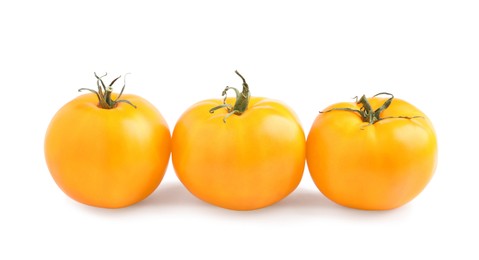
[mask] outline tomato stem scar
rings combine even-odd
[[[243,86],[242,93],[236,88],[227,86],[222,92],[222,96],[224,96],[223,103],[221,105],[214,107],[209,110],[210,113],[214,113],[215,110],[222,108],[226,108],[228,113],[223,119],[223,122],[226,123],[226,119],[230,117],[230,116],[234,114],[236,115],[240,115],[246,111],[249,103],[250,95],[249,87],[244,77],[236,70],[235,73],[241,78],[243,82],[242,86]],[[231,89],[234,90],[236,95],[236,100],[234,105],[226,103],[227,95],[227,91]]]
[[[358,101],[358,97],[355,97],[356,101],[355,102],[362,105],[360,109],[346,108],[333,108],[329,110],[325,111],[320,111],[320,113],[327,113],[333,111],[347,111],[354,112],[359,114],[363,122],[369,123],[365,127],[370,126],[371,125],[379,121],[386,119],[399,118],[407,119],[420,118],[424,118],[421,116],[400,116],[380,117],[380,114],[390,106],[395,96],[386,92],[380,92],[372,97],[376,97],[380,95],[386,95],[390,96],[378,109],[374,110],[364,94]],[[360,127],[363,129],[364,127]]]
[[[84,90],[89,91],[96,94],[97,98],[98,98],[99,102],[98,106],[103,109],[111,109],[116,107],[120,103],[126,103],[136,108],[138,108],[133,104],[127,100],[120,99],[126,85],[126,76],[128,73],[124,76],[124,84],[119,94],[116,99],[112,99],[111,95],[113,91],[112,85],[122,76],[119,76],[112,81],[107,87],[104,83],[102,79],[104,77],[108,74],[106,72],[103,76],[98,76],[95,71],[94,74],[97,80],[98,91],[88,88],[80,88],[78,91],[80,92]]]

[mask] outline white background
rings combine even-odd
[[[0,179],[0,259],[314,259],[438,259],[478,259],[478,183],[477,100],[479,96],[479,6],[477,1],[297,1],[77,1],[19,1],[0,2],[0,86],[1,90]],[[66,197],[52,180],[44,162],[43,139],[49,120],[61,106],[78,95],[77,89],[83,87],[95,88],[93,72],[108,73],[112,77],[130,72],[126,92],[140,95],[152,102],[166,118],[171,130],[182,112],[196,101],[218,97],[226,85],[241,87],[241,80],[233,73],[236,68],[245,76],[254,95],[282,100],[296,111],[307,134],[318,111],[333,103],[351,100],[353,96],[387,91],[417,106],[427,114],[435,125],[439,142],[439,162],[435,176],[423,192],[409,204],[396,210],[377,212],[353,210],[338,206],[321,195],[312,182],[307,169],[299,188],[284,200],[269,208],[247,212],[230,211],[205,204],[188,193],[179,183],[171,165],[158,189],[147,199],[133,206],[118,210],[99,209],[82,205]]]

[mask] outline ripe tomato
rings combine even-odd
[[[311,128],[307,141],[307,161],[310,174],[316,185],[325,196],[341,205],[359,209],[380,210],[396,208],[410,201],[420,193],[430,180],[435,170],[437,161],[437,144],[436,137],[432,124],[425,114],[414,106],[387,93],[379,93],[390,95],[388,99],[377,97],[367,98],[363,97],[355,103],[342,103],[334,104],[318,115]]]
[[[95,93],[82,95],[74,99],[62,107],[55,115],[51,121],[46,134],[44,148],[46,161],[52,177],[61,189],[69,196],[79,202],[93,206],[109,208],[115,208],[124,207],[135,203],[145,198],[154,191],[161,181],[167,166],[171,149],[171,142],[170,133],[166,122],[154,106],[144,99],[135,95],[123,95],[124,100],[118,100],[119,95],[112,93],[111,84],[106,89],[100,76],[98,78],[99,92],[87,89]]]
[[[173,132],[172,160],[174,168],[179,179],[190,192],[199,198],[207,202],[224,208],[238,210],[250,210],[268,206],[282,199],[292,192],[298,185],[302,177],[305,163],[305,138],[304,133],[295,115],[290,109],[280,102],[264,98],[250,97],[249,88],[242,76],[236,72],[243,80],[243,92],[227,86],[222,95],[226,95],[226,90],[233,89],[237,95],[235,105],[228,105],[234,100],[226,97],[224,101],[214,99],[201,101],[188,109],[179,119]]]

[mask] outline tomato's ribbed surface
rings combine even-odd
[[[115,208],[128,206],[145,198],[154,191],[161,181],[167,166],[171,149],[171,142],[170,133],[166,122],[156,108],[141,97],[126,94],[121,97],[132,102],[137,108],[125,103],[119,103],[117,107],[112,109],[102,109],[97,106],[98,100],[95,94],[86,94],[76,98],[61,108],[53,118],[48,128],[45,139],[45,155],[47,164],[52,176],[60,188],[72,198],[82,203],[98,207]]]
[[[177,122],[173,134],[172,160],[177,176],[189,191],[202,200],[221,207],[238,210],[250,210],[268,206],[282,199],[292,192],[298,185],[302,177],[305,163],[305,140],[304,133],[296,117],[292,111],[280,102],[266,99],[252,97],[247,111],[241,115],[233,115],[223,122],[223,118],[227,113],[226,109],[216,110],[214,114],[208,113],[210,109],[221,104],[222,100],[208,100],[197,103],[187,110]],[[233,99],[228,99],[227,103],[233,103]]]
[[[410,104],[400,99],[394,99],[389,107],[381,113],[381,118],[403,116],[411,117],[421,116],[417,118],[393,118],[381,120],[371,125],[362,121],[358,113],[347,111],[331,111],[318,115],[312,126],[308,136],[307,145],[307,159],[309,171],[316,185],[324,195],[339,204],[349,207],[361,209],[379,210],[396,208],[410,201],[422,191],[431,178],[435,170],[437,161],[437,144],[435,132],[431,123],[424,113]],[[345,108],[360,109],[359,105],[355,103],[339,103],[326,108],[324,112],[334,108]],[[379,107],[387,100],[382,98],[369,98],[369,102],[375,108]]]

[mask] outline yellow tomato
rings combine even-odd
[[[349,207],[361,209],[380,210],[396,208],[408,202],[418,195],[425,187],[433,175],[437,162],[437,144],[436,137],[432,124],[425,114],[411,104],[399,99],[393,99],[392,94],[389,99],[377,97],[369,98],[362,97],[359,101],[352,103],[342,103],[334,104],[318,115],[311,128],[307,141],[307,160],[309,171],[316,185],[325,196],[339,204]]]
[[[136,95],[123,95],[123,100],[115,100],[116,94],[112,94],[111,89],[105,89],[100,93],[82,95],[74,99],[61,108],[52,119],[48,128],[45,139],[45,156],[47,164],[53,178],[60,188],[69,196],[79,202],[93,206],[109,208],[116,208],[128,206],[144,199],[155,190],[163,178],[169,159],[171,148],[171,142],[170,133],[166,122],[156,108],[146,100]],[[112,107],[100,107],[108,102]],[[108,92],[109,98],[105,98]]]
[[[250,97],[248,86],[243,78],[243,92],[228,87],[223,94],[229,89],[235,90],[237,94],[236,102],[234,106],[226,104],[232,103],[234,99],[229,98],[224,101],[211,99],[199,102],[188,109],[179,119],[173,132],[172,160],[176,172],[179,179],[190,192],[199,198],[209,203],[225,208],[237,210],[247,210],[256,209],[268,206],[282,199],[292,192],[298,185],[301,179],[305,163],[305,140],[304,133],[294,113],[286,106],[280,102],[264,98]]]

